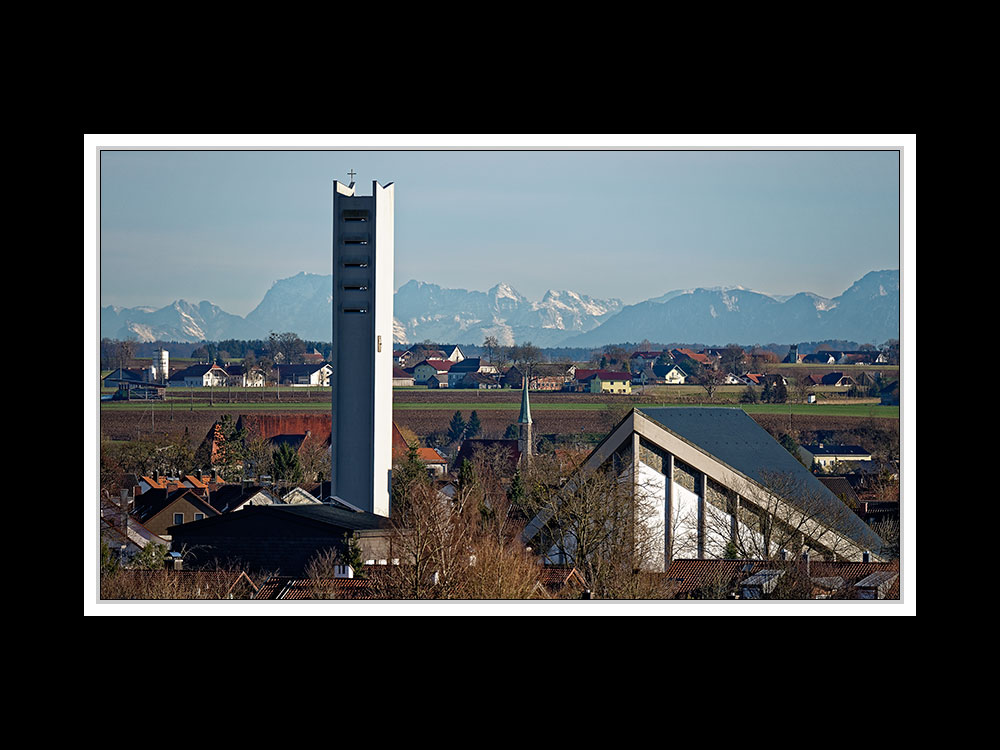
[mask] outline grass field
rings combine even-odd
[[[152,402],[105,402],[101,404],[101,411],[144,411],[159,414],[192,411],[218,411],[230,406],[241,412],[266,411],[327,411],[330,407],[328,402],[315,401],[305,402],[239,402],[231,403],[219,398],[213,405],[206,400],[189,404],[182,401]],[[777,404],[738,405],[732,404],[717,408],[743,408],[748,414],[786,414],[820,416],[899,418],[899,407],[863,403],[858,404]],[[445,401],[426,403],[393,403],[394,411],[503,411],[518,412],[520,403],[498,403],[478,402],[474,401]],[[532,412],[564,411],[603,411],[616,404],[612,402],[584,403],[540,403],[531,405]],[[644,403],[634,405],[649,408],[661,407],[674,408],[688,405]],[[617,402],[631,407],[632,402]]]

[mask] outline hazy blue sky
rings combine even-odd
[[[833,298],[869,271],[899,267],[899,153],[885,151],[104,151],[100,159],[100,304],[163,306],[181,298],[195,303],[207,299],[231,313],[245,315],[257,305],[273,282],[301,272],[331,274],[332,180],[349,181],[348,170],[355,170],[360,194],[369,195],[372,180],[396,184],[395,287],[412,279],[482,291],[504,280],[532,300],[552,287],[635,303],[680,287],[739,285],[775,295],[807,291]]]

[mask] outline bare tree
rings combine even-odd
[[[721,369],[707,368],[703,368],[700,373],[695,378],[696,382],[705,390],[710,400],[714,400],[714,395],[717,389],[725,383],[727,373]]]
[[[541,554],[551,562],[574,565],[582,573],[595,597],[609,599],[660,598],[669,594],[662,576],[651,575],[650,571],[663,569],[663,524],[659,519],[656,498],[661,493],[632,473],[630,455],[614,455],[597,469],[580,468],[563,481],[558,481],[559,473],[556,464],[536,460],[527,474],[526,506],[533,517],[528,533]]]
[[[737,489],[716,487],[713,482],[706,491],[704,526],[706,555],[719,557],[728,546],[741,559],[767,560],[780,559],[783,554],[798,555],[805,549],[828,559],[855,557],[858,551],[858,543],[845,535],[840,529],[859,520],[844,503],[832,503],[818,490],[814,490],[793,474],[781,472],[762,472],[760,483],[745,481]],[[698,528],[689,517],[682,525],[691,535]]]

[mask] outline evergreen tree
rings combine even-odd
[[[272,469],[274,480],[278,482],[297,483],[302,481],[303,474],[298,454],[288,443],[282,443],[280,447],[272,453]]]
[[[774,390],[771,378],[766,378],[761,396],[761,401],[764,403],[772,403],[774,396]]]
[[[409,495],[412,489],[417,485],[430,483],[426,465],[418,458],[417,443],[409,445],[406,458],[394,465],[392,473],[391,492],[391,513],[395,518],[405,515]]]
[[[514,440],[519,439],[520,435],[520,428],[517,423],[513,423],[508,426],[505,432],[503,438],[507,440]]]
[[[466,438],[474,438],[481,430],[481,424],[476,411],[474,410],[471,414],[466,426],[464,434]]]
[[[456,442],[461,440],[466,430],[466,423],[460,411],[456,411],[451,420],[447,435],[450,442]]]
[[[787,388],[783,380],[780,376],[775,379],[775,382],[773,393],[772,402],[781,404],[787,402]]]
[[[343,537],[344,541],[344,560],[353,569],[355,577],[360,578],[366,577],[364,566],[364,559],[359,542],[354,532],[345,532]]]

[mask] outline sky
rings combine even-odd
[[[350,182],[353,169],[360,195],[370,195],[372,181],[395,184],[395,287],[414,279],[446,287],[483,290],[505,281],[533,301],[552,288],[633,304],[678,289],[737,285],[778,296],[804,291],[835,298],[869,271],[900,268],[900,151],[864,150],[861,146],[900,147],[906,139],[781,138],[744,140],[762,148],[733,151],[710,138],[688,141],[711,145],[690,151],[656,138],[550,138],[494,143],[461,137],[384,139],[379,137],[213,137],[102,136],[96,139],[95,202],[100,305],[163,307],[178,299],[212,302],[231,314],[247,315],[275,281],[301,273],[331,274],[332,181]],[[250,143],[266,150],[235,150]],[[363,149],[336,147],[338,141]]]

